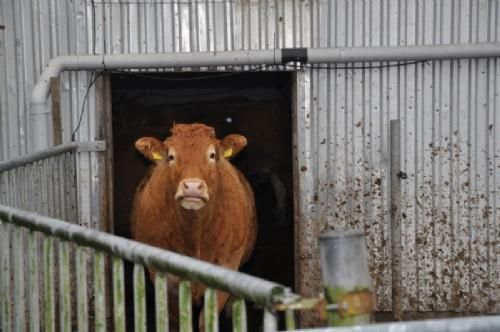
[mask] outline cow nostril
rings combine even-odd
[[[182,184],[183,189],[186,190],[192,191],[193,190],[201,190],[205,189],[205,185],[203,181],[183,181]]]

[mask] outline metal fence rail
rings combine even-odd
[[[264,331],[276,330],[276,318],[271,308],[274,304],[293,301],[298,298],[284,286],[143,244],[55,219],[0,205],[1,234],[2,304],[1,319],[4,331],[8,331],[13,318],[14,330],[29,327],[31,331],[39,330],[36,322],[40,321],[46,331],[54,331],[57,327],[67,327],[70,331],[74,320],[71,316],[76,313],[78,331],[105,331],[107,327],[106,314],[111,308],[106,302],[105,263],[110,256],[112,265],[113,321],[114,330],[122,331],[125,326],[124,309],[125,305],[123,260],[134,262],[134,289],[135,331],[146,330],[146,321],[144,268],[153,268],[160,273],[156,274],[155,287],[157,331],[165,331],[168,320],[168,311],[166,307],[166,273],[172,273],[182,278],[179,289],[181,331],[191,331],[192,325],[190,293],[190,282],[200,282],[210,287],[205,294],[205,322],[209,323],[210,331],[217,331],[217,309],[214,289],[226,291],[239,297],[234,306],[234,331],[246,331],[244,300],[249,300],[264,307]],[[80,262],[89,249],[94,257],[94,310],[89,310],[84,278],[87,272]],[[72,295],[69,274],[70,249],[73,245],[76,251],[77,275],[77,310],[73,313],[70,306]],[[29,247],[26,253],[29,264],[24,267],[9,261],[11,250],[19,251],[27,242]],[[25,306],[26,294],[21,286],[12,289],[14,279],[19,285],[30,285],[29,306]],[[40,241],[43,248],[43,262],[36,262],[36,247]],[[54,252],[58,252],[59,271],[54,270]],[[44,265],[45,271],[42,278],[38,270],[40,263]],[[41,303],[41,312],[38,306],[40,296],[44,299]],[[93,312],[95,317],[88,317],[87,312]],[[60,298],[54,297],[56,287]],[[58,278],[58,286],[52,283]],[[38,288],[41,280],[44,288]],[[57,305],[59,314],[54,313]],[[15,276],[13,281],[9,276]]]
[[[125,313],[124,260],[134,262],[133,278],[134,308],[134,331],[146,331],[145,268],[154,268],[157,272],[155,279],[155,323],[157,331],[168,331],[167,285],[166,272],[176,274],[184,280],[179,284],[180,331],[193,331],[191,304],[191,282],[199,282],[209,286],[205,294],[205,331],[218,331],[215,289],[227,291],[239,297],[233,306],[233,331],[246,331],[245,300],[254,302],[264,307],[264,331],[277,331],[277,318],[272,309],[275,304],[294,302],[299,298],[284,286],[119,237],[48,217],[42,216],[0,204],[0,268],[1,330],[60,331],[125,331],[127,320]],[[479,332],[500,330],[500,316],[490,316],[394,323],[352,327],[305,330],[300,331],[330,332],[433,331]],[[78,277],[75,286],[71,285],[70,274],[71,248],[74,249]],[[105,274],[107,262],[111,265],[112,277],[111,289],[107,289]],[[89,295],[85,280],[88,274],[93,275],[93,293]],[[26,267],[10,259],[15,256],[28,258]],[[87,271],[85,261],[89,254],[93,257],[93,269]],[[43,260],[39,262],[37,250],[41,244]],[[106,294],[113,293],[111,304],[106,301]],[[76,308],[72,307],[73,299],[76,299]]]
[[[277,331],[277,317],[274,308],[288,309],[285,315],[287,330],[295,330],[295,321],[292,309],[300,298],[284,286],[167,251],[79,225],[77,181],[78,171],[76,153],[102,151],[105,145],[101,142],[68,144],[0,164],[0,331],[122,331],[133,322],[133,331],[146,331],[148,312],[146,297],[146,269],[155,269],[154,292],[154,323],[157,331],[168,331],[170,323],[167,296],[167,274],[178,276],[181,281],[178,287],[180,332],[193,331],[193,317],[191,297],[191,283],[201,283],[208,287],[204,296],[204,325],[206,331],[218,331],[218,318],[216,290],[229,292],[237,298],[233,305],[233,331],[246,331],[246,300],[263,307],[263,331]],[[331,332],[426,331],[500,331],[500,316],[492,316],[384,324],[365,326],[308,330],[301,331]],[[133,263],[132,304],[126,300],[125,262]],[[127,316],[127,308],[133,308],[133,316]]]
[[[0,202],[7,205],[29,211],[35,211],[43,215],[59,218],[73,222],[77,220],[77,206],[75,157],[76,147],[65,146],[52,153],[43,153],[25,158],[0,163]]]
[[[28,211],[36,212],[43,215],[61,219],[76,223],[78,218],[77,169],[77,153],[87,152],[93,153],[105,150],[104,142],[97,142],[75,142],[62,145],[5,162],[0,162],[0,203]]]
[[[158,332],[168,330],[167,272],[181,278],[179,289],[181,331],[192,331],[191,292],[191,282],[202,283],[209,287],[205,295],[204,321],[208,331],[217,331],[218,316],[215,290],[228,291],[239,299],[233,305],[233,323],[235,331],[246,331],[246,316],[245,299],[264,307],[264,327],[266,331],[277,330],[276,317],[272,311],[273,304],[294,300],[298,297],[283,286],[109,234],[80,226],[82,216],[86,213],[81,206],[78,179],[79,174],[77,153],[104,151],[106,145],[102,142],[66,144],[0,164],[0,331],[20,330],[43,331],[104,331],[109,330],[124,331],[127,325],[126,308],[133,305],[134,330],[143,332],[146,328],[146,290],[145,269],[155,269],[155,324]],[[133,304],[125,302],[125,261],[133,262]]]
[[[76,298],[67,303],[70,289],[76,285],[77,275],[81,270],[92,268],[92,257],[86,253],[76,265],[72,246],[65,243],[59,243],[57,239],[51,239],[46,242],[40,240],[41,235],[28,230],[5,225],[0,230],[0,260],[2,265],[0,290],[2,331],[9,326],[20,331],[30,317],[30,330],[38,331],[40,317],[59,326],[59,322],[54,323],[57,309],[61,309],[61,316],[66,314],[65,308],[76,307]],[[62,219],[72,223],[82,223],[81,200],[85,194],[81,189],[82,179],[89,178],[89,167],[82,167],[82,156],[88,159],[95,158],[102,158],[105,147],[104,142],[82,142],[65,144],[5,162],[0,162],[0,203],[27,211],[35,212],[41,215]],[[40,310],[47,301],[56,298],[60,299],[60,307],[48,306],[46,311]],[[89,292],[93,289],[93,279],[84,278],[85,286]],[[62,329],[68,326],[60,325]]]

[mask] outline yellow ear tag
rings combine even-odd
[[[232,148],[227,149],[224,153],[224,158],[228,158],[232,156],[233,152]]]
[[[163,158],[160,153],[156,152],[152,152],[152,158],[155,160],[162,160]]]

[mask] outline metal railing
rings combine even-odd
[[[125,331],[128,324],[133,323],[134,331],[145,331],[147,327],[146,288],[146,269],[155,269],[154,306],[156,331],[168,331],[167,273],[178,276],[182,280],[179,285],[179,331],[193,331],[191,293],[191,282],[201,283],[208,287],[204,297],[204,323],[207,331],[218,331],[218,316],[216,290],[229,292],[238,299],[233,302],[233,331],[246,331],[246,301],[251,301],[264,309],[263,320],[264,331],[275,331],[277,327],[277,318],[273,309],[275,304],[294,301],[298,298],[284,286],[133,241],[79,225],[79,199],[77,181],[77,153],[104,150],[103,143],[74,143],[54,148],[0,164],[0,331],[22,330],[43,331]],[[125,262],[133,262],[133,304],[126,300],[125,283]],[[127,307],[133,307],[133,317],[127,317]],[[289,328],[294,328],[293,319],[287,319]]]
[[[95,156],[105,150],[105,144],[101,141],[96,142],[72,143],[62,145],[5,162],[0,162],[0,203],[28,211],[36,212],[40,214],[69,221],[74,223],[78,223],[78,207],[79,201],[77,189],[78,185],[77,174],[82,171],[78,168],[78,155],[84,153]],[[88,168],[83,171],[88,173]]]
[[[0,331],[106,331],[147,331],[147,313],[154,309],[154,324],[156,331],[169,331],[167,274],[178,276],[181,280],[178,290],[180,332],[193,331],[193,318],[191,298],[191,283],[201,283],[208,287],[204,295],[204,319],[206,331],[218,331],[218,316],[216,290],[228,292],[237,298],[232,305],[233,331],[247,331],[246,300],[263,307],[263,331],[277,331],[277,316],[274,309],[285,310],[286,330],[296,330],[293,309],[297,309],[300,298],[284,286],[157,248],[78,225],[81,220],[78,179],[78,153],[97,153],[104,150],[103,142],[89,143],[74,143],[54,148],[0,164]],[[500,331],[500,316],[491,316],[377,324],[365,326],[303,330],[320,332],[437,331]],[[147,308],[146,293],[146,269],[155,269],[153,308]],[[126,289],[126,261],[133,265],[131,290]],[[127,299],[127,293],[133,293],[132,300]],[[130,317],[127,309],[134,309]]]
[[[55,331],[56,325],[65,331],[74,330],[71,307],[73,293],[70,281],[70,248],[75,248],[77,266],[76,297],[77,330],[82,331],[105,331],[109,327],[105,316],[112,306],[112,323],[115,331],[124,331],[126,326],[124,280],[124,260],[134,262],[134,331],[146,331],[145,268],[152,268],[157,272],[155,277],[156,331],[166,331],[168,322],[166,273],[175,274],[183,280],[179,285],[180,331],[192,331],[190,282],[198,282],[210,287],[205,294],[205,319],[207,331],[217,331],[218,313],[214,289],[229,292],[238,298],[233,305],[234,331],[246,331],[245,299],[264,307],[264,331],[275,331],[277,327],[275,314],[271,311],[275,304],[296,300],[297,296],[284,286],[130,240],[47,217],[6,206],[0,205],[1,232],[2,318],[3,331],[8,331],[13,318],[14,331],[28,327],[32,331],[39,331],[38,321],[42,322],[45,331]],[[95,317],[88,317],[89,310],[86,290],[84,264],[77,264],[88,254],[87,249],[94,258],[94,311]],[[109,258],[112,268],[112,304],[106,304],[105,265]],[[8,259],[26,255],[28,264],[24,267]],[[38,262],[37,248],[40,240],[43,248],[43,262]],[[54,269],[55,252],[58,252],[58,271]],[[44,267],[43,277],[38,269],[41,263]],[[59,299],[55,298],[55,287],[59,288]],[[25,298],[29,293],[29,306],[24,305]],[[55,310],[56,304],[59,309],[57,316]],[[28,293],[22,285],[28,285]],[[93,322],[93,326],[89,326],[89,321]],[[58,285],[53,284],[58,279]],[[27,245],[27,252],[23,249]]]

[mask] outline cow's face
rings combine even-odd
[[[135,145],[142,154],[157,164],[158,170],[163,176],[167,177],[166,194],[174,198],[176,203],[185,210],[199,210],[210,204],[218,188],[223,163],[227,163],[227,159],[233,156],[246,146],[246,138],[240,135],[229,135],[220,141],[216,139],[214,129],[200,124],[191,125],[176,125],[171,129],[172,135],[163,142],[151,137],[145,137],[138,140]]]

